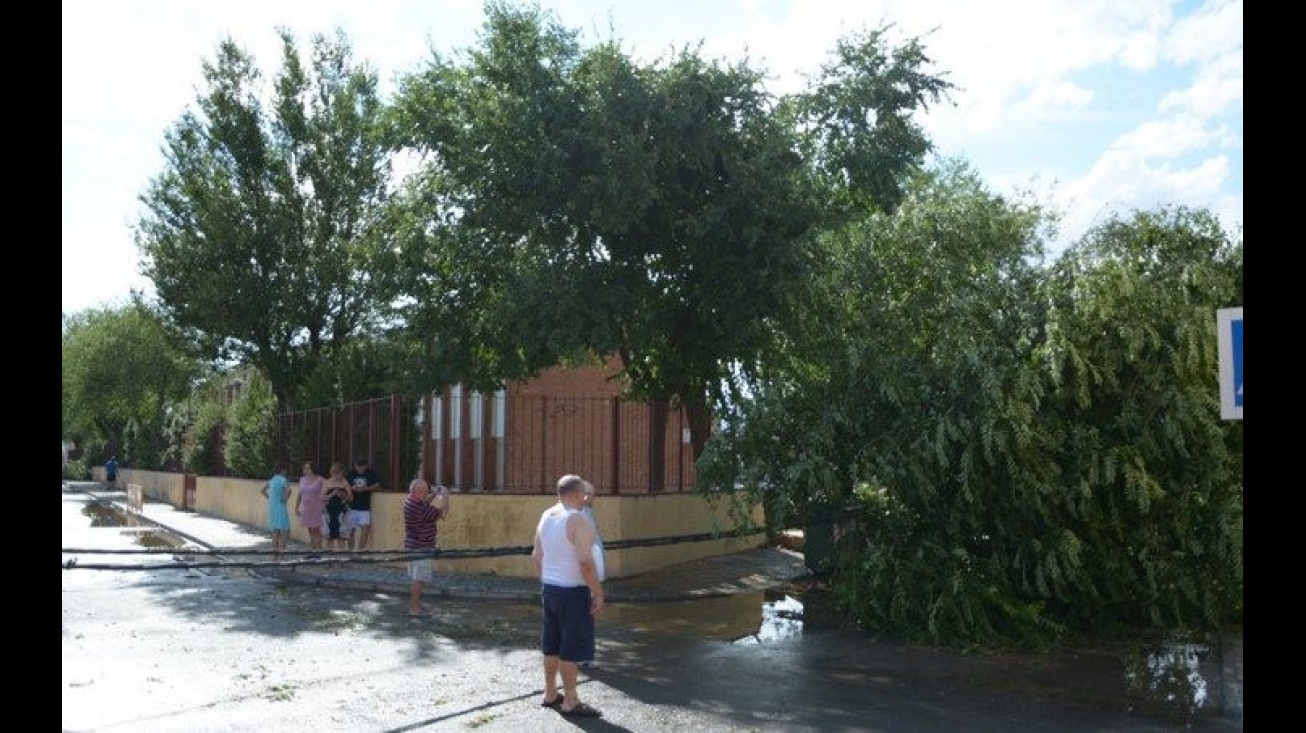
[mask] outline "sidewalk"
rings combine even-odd
[[[688,600],[766,590],[809,575],[802,553],[769,547],[701,559],[626,578],[612,578],[604,582],[606,600],[613,602],[642,602]],[[269,564],[254,569],[260,575],[286,581],[333,588],[407,593],[409,585],[404,562],[333,562],[331,551],[322,551],[320,559],[309,559],[304,555],[293,555],[281,564],[275,564],[270,556],[262,555],[248,559]],[[233,522],[177,509],[166,503],[146,500],[138,511],[131,507],[124,492],[93,492],[102,499],[114,502],[123,510],[206,549],[249,550],[271,550],[270,535]],[[442,572],[435,572],[423,590],[426,596],[436,598],[471,598],[537,601],[540,585],[537,578]],[[309,548],[303,542],[291,541],[289,550],[306,552]],[[349,555],[341,553],[340,561]]]

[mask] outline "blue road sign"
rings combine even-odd
[[[1217,333],[1218,337],[1221,413],[1223,419],[1242,419],[1243,393],[1243,318],[1242,307],[1217,310]]]

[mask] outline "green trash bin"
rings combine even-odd
[[[818,575],[825,575],[833,570],[835,555],[835,527],[842,517],[842,512],[837,504],[824,503],[811,505],[808,512],[807,522],[804,531],[804,562],[809,571]]]
[[[805,565],[813,574],[826,575],[834,570],[838,549],[841,543],[849,541],[856,528],[856,518],[862,507],[857,501],[843,504],[829,503],[814,504],[809,509],[807,523],[804,532],[804,557]]]

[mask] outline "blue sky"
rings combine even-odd
[[[1111,213],[1174,204],[1208,208],[1238,237],[1242,226],[1243,2],[1234,0],[541,0],[538,4],[589,43],[616,37],[633,56],[647,62],[701,41],[705,57],[749,61],[770,72],[769,90],[779,94],[801,90],[804,74],[817,70],[841,35],[889,22],[902,37],[919,36],[939,71],[960,88],[950,104],[939,105],[921,118],[939,154],[968,160],[998,194],[1027,192],[1063,216],[1056,250]],[[357,58],[373,65],[387,92],[396,74],[416,70],[434,48],[446,55],[474,45],[483,20],[482,0],[276,0],[217,2],[173,0],[63,0],[63,209],[62,295],[64,313],[117,304],[133,289],[149,291],[149,282],[140,275],[132,227],[140,212],[139,195],[164,164],[159,151],[164,132],[193,102],[200,87],[200,66],[228,34],[256,56],[268,77],[279,69],[276,27],[287,26],[306,44],[311,35],[344,28]]]

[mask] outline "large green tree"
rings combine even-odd
[[[268,91],[253,58],[230,39],[220,43],[215,59],[202,63],[206,89],[164,136],[165,169],[140,196],[146,209],[137,226],[137,242],[144,256],[144,268],[169,319],[192,332],[206,354],[256,366],[268,379],[282,407],[295,403],[298,388],[317,370],[330,367],[331,357],[342,344],[374,330],[381,305],[388,302],[388,275],[394,268],[382,255],[378,223],[389,185],[390,163],[376,125],[381,108],[374,71],[354,61],[345,36],[314,36],[307,66],[292,35],[282,30],[282,68]]]
[[[62,434],[88,449],[91,461],[102,461],[113,451],[123,464],[145,468],[160,467],[166,447],[165,424],[174,405],[186,398],[193,384],[204,372],[203,364],[186,354],[159,313],[138,300],[121,306],[83,311],[62,317]]]
[[[894,183],[919,163],[928,143],[909,115],[949,89],[944,81],[926,74],[924,54],[897,55],[883,51],[884,38],[874,33],[843,44],[822,80],[840,80],[784,103],[765,91],[765,72],[747,64],[707,61],[691,47],[648,65],[635,63],[614,40],[584,50],[571,32],[537,9],[491,2],[480,44],[460,59],[435,55],[425,69],[405,79],[395,109],[396,144],[431,155],[406,198],[405,251],[420,279],[410,320],[442,372],[474,384],[524,377],[572,357],[618,355],[630,396],[686,407],[696,453],[710,435],[711,402],[739,364],[751,364],[770,339],[767,323],[793,288],[802,287],[813,263],[809,247],[814,231],[837,210],[830,180],[892,205]]]
[[[807,300],[794,304],[751,392],[737,403],[699,465],[703,484],[762,497],[781,523],[810,516],[809,503],[857,503],[856,530],[840,550],[834,586],[849,610],[871,629],[930,643],[1039,646],[1070,633],[1221,630],[1242,620],[1242,425],[1219,421],[1214,312],[1242,302],[1241,250],[1207,213],[1166,209],[1108,221],[1051,265],[1042,264],[1043,226],[1051,223],[1039,207],[994,197],[967,168],[947,163],[912,188],[898,211],[873,215],[822,241],[828,266]]]
[[[786,311],[775,349],[766,356],[747,395],[739,399],[700,465],[704,485],[731,492],[737,485],[766,502],[771,517],[784,526],[855,499],[867,507],[869,541],[855,546],[839,588],[851,611],[876,630],[935,641],[1000,637],[1026,618],[1005,576],[1009,541],[1038,542],[1040,534],[1021,534],[1030,528],[1028,499],[1056,476],[1045,439],[1032,419],[1042,391],[1031,356],[1043,318],[1037,287],[1043,218],[1039,207],[988,193],[975,171],[956,161],[947,161],[915,179],[898,210],[871,214],[821,239],[825,265],[810,289]]]
[[[1209,211],[1176,206],[1117,216],[1094,228],[1056,263],[1047,284],[1051,305],[1046,346],[1039,351],[1050,388],[1040,411],[1041,428],[1059,439],[1054,457],[1062,475],[1050,497],[1062,502],[1066,525],[1078,544],[1074,571],[1048,593],[1049,612],[1079,627],[1106,630],[1143,627],[1218,630],[1242,623],[1243,569],[1243,423],[1220,419],[1216,310],[1243,304],[1243,247]],[[1041,573],[1033,552],[1025,558],[1023,582],[1033,594],[1058,578]]]

